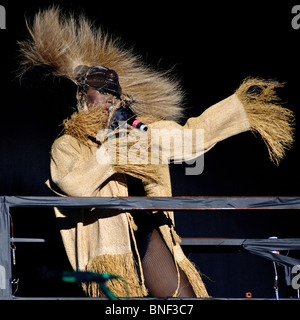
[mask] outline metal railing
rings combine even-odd
[[[72,208],[76,207],[112,209],[116,209],[122,211],[145,210],[191,211],[224,210],[279,210],[290,209],[288,210],[300,209],[300,197],[171,197],[99,197],[95,198],[87,197],[34,197],[12,196],[0,196],[0,298],[12,298],[12,290],[11,283],[12,273],[11,258],[11,241],[18,242],[44,242],[46,239],[22,238],[17,238],[11,239],[10,228],[10,209],[16,207],[37,207],[44,208],[57,207]],[[278,255],[274,254],[270,250],[286,248],[290,250],[300,250],[300,239],[255,239],[250,239],[250,243],[247,250],[251,251],[251,245],[256,247],[263,243],[268,245],[269,250],[262,252],[264,257],[271,260],[288,265],[300,264],[299,260],[287,257],[287,261],[278,259]],[[182,240],[181,245],[190,246],[215,246],[219,245],[238,246],[247,246],[247,239],[210,239],[188,238]]]

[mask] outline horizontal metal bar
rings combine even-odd
[[[241,246],[245,240],[246,239],[233,239],[205,238],[183,238],[180,244],[183,246]]]
[[[300,197],[95,197],[21,197],[11,196],[5,197],[5,203],[10,207],[79,207],[96,208],[124,210],[212,210],[236,210],[257,209],[261,210],[272,209],[300,209]]]
[[[46,239],[38,238],[10,238],[10,241],[16,243],[45,243],[46,241]]]

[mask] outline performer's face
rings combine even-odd
[[[87,92],[86,99],[88,105],[90,105],[105,109],[105,113],[107,113],[107,117],[109,115],[108,110],[112,105],[116,105],[118,104],[120,100],[116,97],[109,93],[103,92],[100,93],[99,91],[92,87],[89,87]]]

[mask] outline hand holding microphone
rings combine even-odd
[[[147,131],[148,127],[143,123],[137,119],[136,115],[130,110],[132,109],[126,108],[121,107],[117,109],[116,109],[111,119],[110,118],[109,129],[110,129],[114,130],[120,127],[122,122],[125,122],[137,129],[141,130],[142,131]],[[113,112],[112,111],[114,107],[112,105],[109,109],[109,112]]]

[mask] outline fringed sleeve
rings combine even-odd
[[[282,84],[276,81],[270,81],[252,78],[247,78],[244,81],[235,93],[238,98],[241,102],[246,112],[249,123],[249,128],[252,132],[260,134],[268,149],[271,161],[277,165],[278,165],[281,159],[285,156],[286,150],[290,149],[294,140],[293,130],[294,128],[294,115],[292,111],[279,105],[280,100],[276,94],[276,89],[284,86]]]
[[[251,131],[255,133],[259,133],[266,144],[268,149],[271,161],[277,165],[285,155],[286,150],[290,149],[294,139],[293,135],[294,115],[292,111],[280,105],[275,89],[283,85],[275,81],[247,78],[234,94],[210,107],[203,112],[200,116],[189,118],[184,126],[171,121],[160,121],[149,125],[151,132],[151,150],[158,150],[157,153],[160,154],[160,160],[168,157],[170,162],[174,162],[191,160],[203,154],[209,150],[219,142],[238,134],[247,131]],[[173,144],[167,144],[157,140],[154,133],[162,135],[164,129],[164,135],[169,133]],[[197,129],[201,132],[198,140],[195,133]],[[190,130],[194,134],[188,134]],[[186,146],[190,144],[189,148]]]

